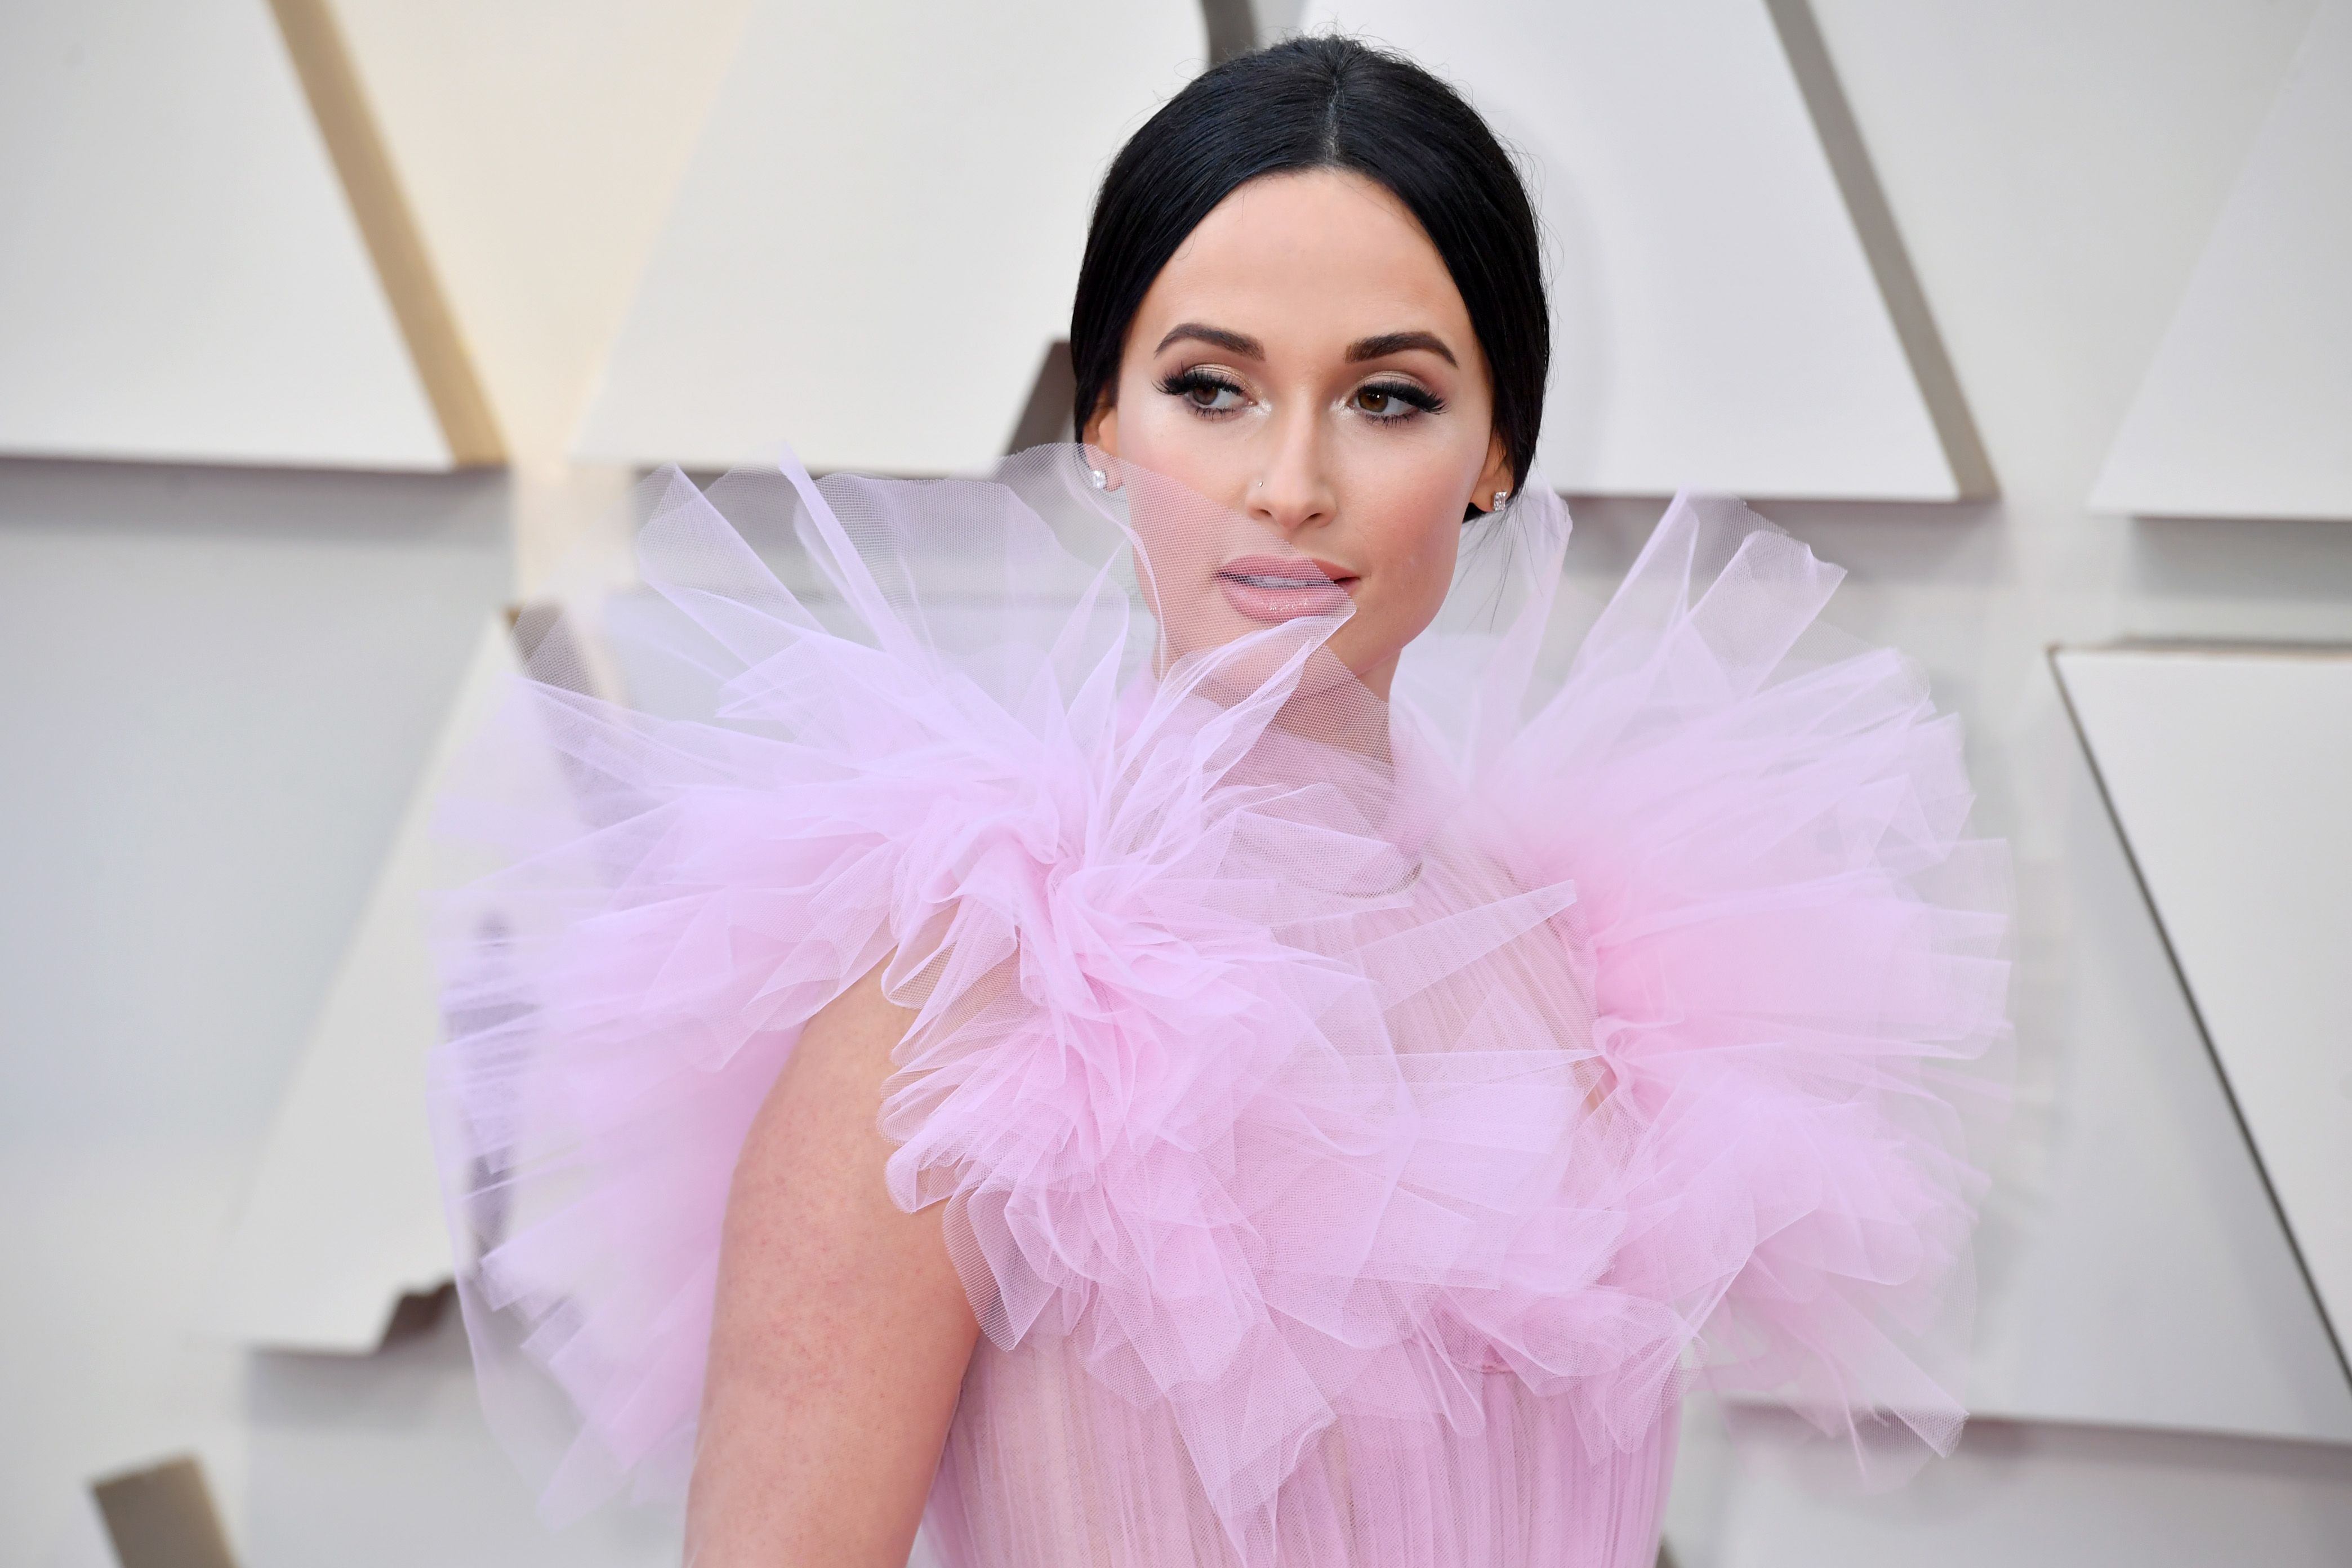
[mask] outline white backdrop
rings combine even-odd
[[[2247,159],[2108,456],[2092,500],[2103,510],[2168,515],[2352,518],[2352,291],[2344,282],[2352,273],[2352,0],[2322,0],[2263,131]]]
[[[511,512],[536,504],[542,523],[605,481],[595,475],[391,479],[0,462],[0,1247],[1,1562],[39,1562],[73,1527],[75,1489],[89,1475],[185,1447],[200,1450],[251,1565],[660,1562],[659,1539],[639,1528],[547,1542],[472,1417],[458,1343],[445,1331],[368,1361],[247,1356],[188,1336],[189,1301],[251,1168],[261,1131],[483,617],[509,592]],[[2090,1178],[2140,1162],[2231,1224],[2227,1177],[2180,1163],[2212,1090],[2191,1075],[2159,950],[2105,874],[2111,858],[2042,650],[2134,635],[2352,641],[2352,527],[2095,516],[2084,500],[2252,147],[2312,9],[2309,0],[1815,0],[1824,33],[2001,482],[2000,500],[1957,506],[1777,502],[1763,510],[1853,574],[1832,609],[1843,626],[1916,652],[1969,722],[1986,826],[2016,844],[2024,910],[2019,1016],[2034,1093],[1991,1240],[2028,1237],[2081,1205]],[[1865,1563],[2336,1563],[2352,1531],[2352,1454],[2328,1443],[2043,1422],[1988,1429],[1911,1490],[1873,1504],[1816,1502],[1769,1478],[1725,1473],[1697,1451],[1676,1507],[1685,1566]],[[2025,1378],[2034,1333],[2072,1310],[2083,1333],[2103,1326],[2096,1306],[2035,1299],[2012,1247],[1988,1268],[1991,1371]],[[2301,1387],[2314,1425],[2330,1419],[2326,1384],[2292,1376],[2296,1330],[2256,1303],[2257,1342],[2216,1352],[2270,1363],[2270,1394],[2224,1365],[2213,1391],[2255,1401]],[[1626,564],[1658,508],[1623,500],[1580,505],[1574,572],[1599,587]],[[458,169],[463,147],[394,140],[418,192],[495,193],[499,169]],[[530,273],[500,273],[495,248],[447,275],[460,321],[496,321]],[[506,125],[499,170],[576,157],[573,126],[555,115]],[[2082,1223],[2079,1277],[2128,1274],[2153,1243],[2124,1227]],[[482,0],[523,51],[565,36],[555,0]],[[476,338],[491,395],[532,384],[530,343]],[[578,238],[614,277],[650,219]],[[2143,1069],[2122,1093],[2102,1059]],[[2225,1257],[2242,1284],[2265,1266]]]

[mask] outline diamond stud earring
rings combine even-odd
[[[1510,492],[1504,489],[1498,489],[1493,493],[1491,510],[1500,511],[1505,507]]]
[[[1107,489],[1108,481],[1106,474],[1099,468],[1089,468],[1087,471],[1090,485],[1098,490]]]

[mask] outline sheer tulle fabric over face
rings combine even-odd
[[[480,743],[444,821],[505,861],[440,910],[451,1039],[437,1058],[436,1113],[485,1400],[509,1443],[538,1465],[550,1516],[678,1488],[690,1458],[727,1183],[747,1126],[811,1015],[880,963],[889,994],[919,1013],[877,1110],[901,1206],[943,1204],[951,1252],[984,1328],[933,1492],[927,1530],[950,1565],[1618,1565],[1650,1561],[1687,1380],[1793,1408],[1869,1466],[1951,1446],[1959,1426],[1977,1170],[1964,1137],[1975,1060],[2004,1033],[2000,857],[1970,838],[1957,732],[1896,655],[1800,651],[1838,574],[1734,502],[1680,500],[1559,679],[1544,681],[1567,520],[1537,485],[1465,556],[1467,576],[1383,703],[1322,651],[1346,610],[1329,593],[1286,620],[1251,619],[1218,594],[1216,565],[1286,543],[1147,474],[1095,491],[1075,448],[1024,453],[989,481],[811,481],[798,468],[646,483],[639,586],[535,614],[533,674]]]

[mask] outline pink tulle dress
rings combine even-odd
[[[1961,1423],[1974,1211],[1986,1182],[1967,1139],[2005,1022],[2003,857],[1970,836],[1958,731],[1899,655],[1824,643],[1814,621],[1841,574],[1733,500],[1681,498],[1580,640],[1556,600],[1568,520],[1539,484],[1468,533],[1448,607],[1379,700],[1324,647],[1348,612],[1336,588],[1284,619],[1241,616],[1217,587],[1218,563],[1297,551],[1254,523],[1139,472],[1093,484],[1080,448],[1045,447],[980,480],[814,482],[790,462],[698,488],[675,471],[646,481],[637,581],[530,612],[531,674],[474,750],[444,825],[498,865],[438,908],[450,1038],[436,1058],[436,1122],[485,1405],[562,1521],[615,1496],[675,1496],[690,1463],[728,1182],[747,1127],[809,1017],[873,969],[916,1016],[877,1110],[899,1205],[936,1205],[982,1330],[927,1507],[925,1548],[951,1568],[1646,1568],[1655,1554],[1684,1394],[1790,1409],[1865,1463],[1951,1447]]]

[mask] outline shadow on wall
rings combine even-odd
[[[0,812],[37,830],[0,837],[0,884],[10,890],[0,957],[0,1037],[55,1047],[0,1053],[0,1128],[67,1136],[107,1133],[250,1136],[268,1115],[484,617],[505,597],[510,579],[504,476],[403,477],[0,460],[0,728],[49,742],[14,748],[0,778]]]

